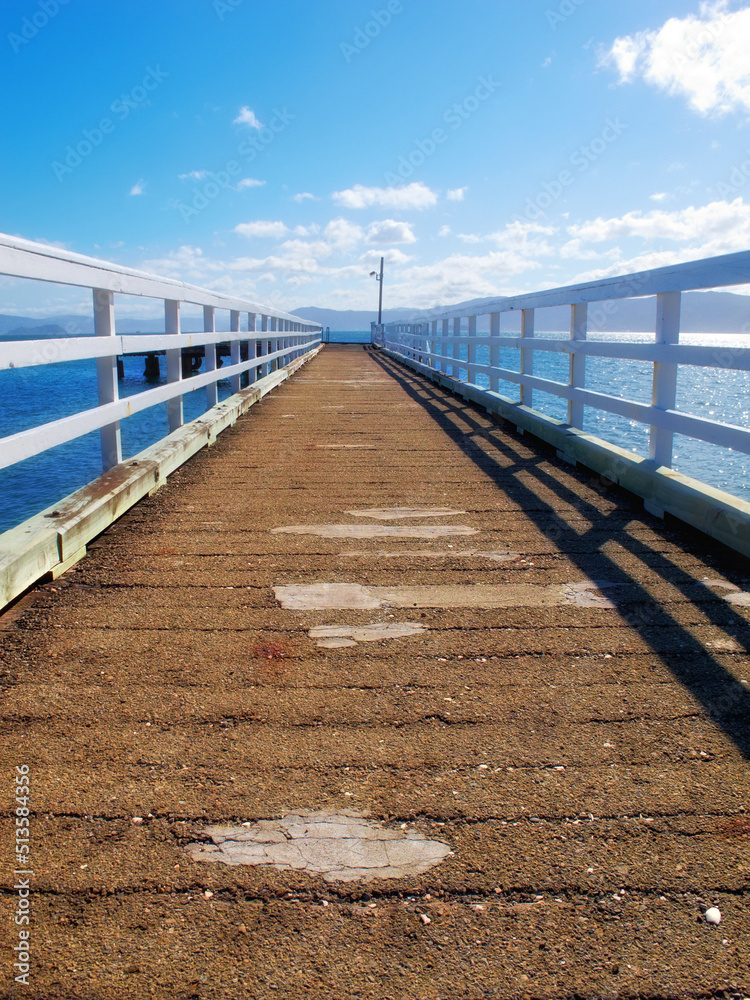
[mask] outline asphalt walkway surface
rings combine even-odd
[[[331,345],[97,540],[84,561],[53,584],[44,584],[0,628],[3,807],[0,830],[3,925],[0,996],[92,1000],[130,998],[416,998],[744,998],[750,996],[750,567],[744,559],[673,522],[659,522],[607,481],[563,464],[551,451],[368,348]],[[29,986],[12,982],[19,892],[14,886],[15,769],[28,768],[31,854]]]

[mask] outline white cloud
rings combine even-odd
[[[369,228],[366,235],[366,242],[372,244],[408,244],[416,242],[416,237],[408,224],[388,219],[380,222],[374,222]]]
[[[468,191],[468,187],[467,186],[447,190],[446,195],[447,200],[451,201],[460,202],[464,201],[466,192]]]
[[[689,15],[683,18],[670,18],[658,30],[641,32],[617,38],[609,50],[602,54],[599,61],[604,65],[614,65],[618,70],[621,82],[628,82],[637,77],[670,94],[684,96],[694,110],[702,114],[723,113],[740,110],[750,111],[750,7],[730,12],[727,0],[713,0],[701,3],[699,16]]]
[[[359,258],[360,262],[370,268],[379,266],[380,258],[383,257],[387,265],[399,266],[408,262],[413,259],[401,251],[393,248],[382,252],[374,250],[368,251]]]
[[[141,179],[131,188],[129,192],[131,196],[138,196],[143,194],[145,190],[145,182]]]
[[[188,180],[199,181],[207,177],[209,173],[207,170],[198,170],[178,175],[180,180]]]
[[[248,106],[243,106],[238,115],[233,121],[234,124],[244,124],[256,129],[264,128],[262,124],[257,118],[254,112]]]
[[[499,248],[516,252],[523,255],[541,256],[554,254],[556,251],[545,237],[554,235],[558,230],[553,226],[534,222],[524,222],[519,220],[508,224],[504,229],[491,234],[488,238],[495,242]]]
[[[494,251],[486,255],[474,256],[455,254],[430,264],[407,267],[400,271],[398,282],[387,285],[387,305],[392,306],[430,307],[439,304],[455,303],[474,298],[513,293],[514,288],[503,287],[503,283],[509,277],[540,268],[539,262],[529,259],[518,253]]]
[[[324,237],[338,248],[344,248],[349,247],[363,240],[364,233],[360,226],[351,223],[342,217],[329,222],[324,231]]]
[[[289,231],[286,225],[280,221],[271,221],[257,220],[252,222],[239,224],[235,227],[234,231],[248,238],[267,237],[279,239],[287,235]]]
[[[244,178],[239,180],[235,188],[236,190],[240,190],[264,186],[268,183],[265,181],[252,178]]]
[[[716,255],[746,248],[750,243],[750,206],[740,196],[731,202],[717,201],[698,208],[693,206],[671,212],[658,209],[649,212],[633,211],[619,217],[607,219],[601,217],[567,229],[570,235],[581,240],[594,243],[631,237],[652,241],[669,240],[702,250],[701,256]]]
[[[451,234],[452,230],[450,226],[445,225],[441,227],[438,233],[438,237],[446,237]]]
[[[307,192],[301,192],[293,195],[293,200],[298,203],[302,203],[306,200],[311,200],[315,201],[320,200],[311,193]]]
[[[661,202],[665,200],[668,196],[667,192],[659,192],[653,194],[649,196],[651,200],[657,202]]]
[[[415,182],[408,185],[384,188],[356,185],[352,188],[332,193],[332,199],[336,204],[349,209],[362,209],[373,206],[402,210],[415,209],[421,210],[432,207],[436,204],[438,199],[436,193],[423,183]]]

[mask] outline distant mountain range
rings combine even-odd
[[[750,297],[729,292],[683,292],[681,330],[686,333],[750,333]],[[610,316],[596,304],[590,305],[590,327],[601,332],[649,332],[655,329],[655,301],[651,299],[617,300]],[[376,321],[378,315],[371,311],[343,311],[307,307],[295,310],[294,314],[335,330],[357,331],[370,329],[370,323]],[[538,311],[537,325],[538,330],[555,331],[570,329],[570,307],[556,307]],[[410,318],[417,320],[428,314],[428,310],[384,309],[383,316],[385,323]],[[520,314],[516,312],[503,318],[503,329],[520,329]],[[483,303],[492,299],[484,299],[471,302],[480,312]]]
[[[683,292],[681,330],[686,333],[750,333],[750,297],[729,292]],[[42,338],[93,334],[93,317],[83,315],[63,315],[38,319],[0,314],[0,336],[6,338]],[[590,328],[602,332],[647,332],[655,330],[655,304],[653,299],[618,300],[610,316],[597,303],[590,306]],[[293,314],[336,331],[369,331],[370,324],[378,318],[373,311],[334,310],[315,307],[305,307],[294,310]],[[570,307],[557,307],[538,311],[537,330],[556,331],[569,329]],[[157,332],[165,330],[163,317],[138,319],[118,318],[117,330],[122,333]],[[427,316],[428,310],[384,309],[383,318],[386,323]],[[503,330],[511,331],[520,327],[520,314],[516,312],[503,318]],[[471,302],[479,311],[490,298]],[[190,322],[185,327],[195,329],[197,324]]]

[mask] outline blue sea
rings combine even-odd
[[[0,372],[0,438],[97,405],[96,361],[82,361]],[[0,531],[7,530],[99,476],[101,469],[99,434],[95,432],[0,472]],[[681,366],[678,384],[678,409],[745,427],[750,420],[750,372]],[[674,464],[677,470],[750,501],[750,458],[743,454],[675,435]],[[652,365],[642,362],[587,358],[586,387],[648,404],[651,400]],[[586,408],[583,429],[644,456],[648,454],[648,427]],[[126,459],[154,443],[168,432],[165,404],[132,416],[121,424],[123,455]],[[750,346],[748,336],[683,334],[681,343],[713,345],[719,359],[730,358],[732,349]],[[144,358],[125,357],[120,397],[130,396],[158,384],[144,379]],[[562,353],[538,352],[535,356],[535,374],[564,383],[568,380],[568,356]],[[565,419],[565,401],[536,391],[533,407],[551,416]],[[206,410],[206,392],[202,389],[184,396],[185,421],[192,420]],[[370,331],[330,331],[330,343],[369,343]],[[597,334],[596,339],[650,343],[654,335],[645,334]],[[502,349],[499,366],[518,371],[520,358],[518,351]],[[500,382],[500,393],[518,400],[518,386]],[[220,401],[232,394],[229,379],[218,382]],[[477,347],[477,363],[487,361],[487,348]],[[537,336],[566,339],[568,334],[538,332]],[[161,357],[162,383],[166,365]]]

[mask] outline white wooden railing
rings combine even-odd
[[[104,471],[122,463],[120,422],[135,413],[166,402],[171,433],[183,425],[183,395],[205,386],[209,408],[217,404],[219,380],[230,378],[233,393],[239,391],[242,380],[252,382],[314,349],[320,342],[320,326],[305,322],[298,317],[248,301],[10,236],[0,235],[0,275],[87,288],[92,290],[95,336],[78,336],[55,339],[0,342],[0,370],[96,358],[99,406],[0,439],[0,468],[4,468],[95,430],[100,430]],[[162,300],[165,317],[165,335],[117,335],[114,294],[118,293]],[[117,360],[122,355],[166,351],[167,384],[119,399]],[[183,380],[182,349],[205,347],[205,372]],[[183,304],[203,307],[203,333],[181,334],[180,311]],[[230,364],[217,367],[216,344],[230,343]],[[228,329],[218,329],[217,311],[228,311]],[[248,331],[240,331],[242,313],[247,313]]]
[[[396,357],[474,385],[480,377],[491,394],[497,394],[502,381],[520,386],[520,402],[503,397],[504,406],[531,411],[535,389],[567,400],[567,427],[583,429],[584,407],[593,407],[649,426],[649,458],[655,466],[671,468],[674,433],[750,454],[750,429],[678,411],[676,403],[678,365],[687,365],[745,371],[750,370],[750,349],[718,350],[714,347],[679,344],[681,291],[750,284],[750,252],[744,252],[572,286],[436,310],[416,321],[373,326],[373,343],[388,350]],[[656,295],[655,341],[651,343],[587,341],[589,303]],[[652,401],[651,405],[585,388],[585,359],[591,357],[645,361],[653,365]],[[535,336],[535,310],[554,306],[571,306],[570,339],[565,341]],[[567,384],[534,374],[534,357],[539,352],[565,352],[569,356]],[[521,336],[500,335],[502,312],[521,311]],[[500,348],[518,349],[521,355],[518,372],[498,365]],[[489,335],[477,335],[477,324],[480,317],[488,317]],[[487,363],[477,362],[478,346],[487,345]]]

